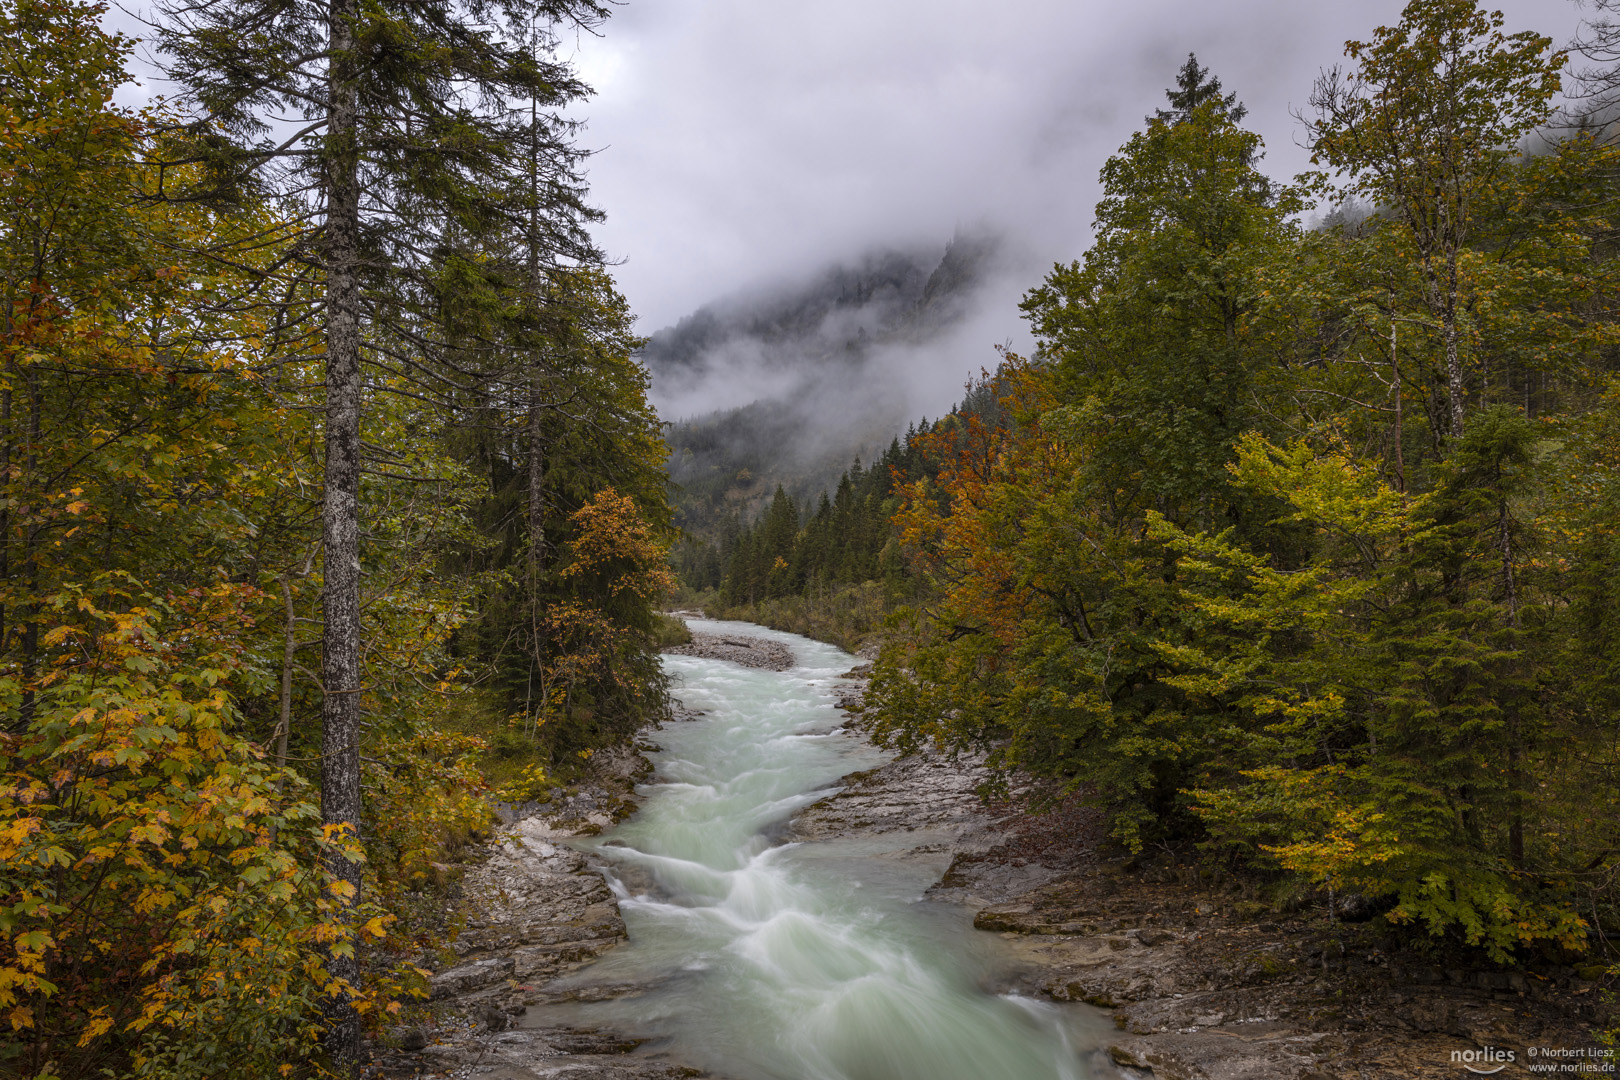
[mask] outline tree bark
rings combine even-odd
[[[1455,251],[1448,253],[1446,291],[1441,321],[1447,376],[1450,433],[1453,438],[1460,438],[1464,432],[1465,412],[1465,386],[1458,341],[1457,317],[1458,297],[1458,274]]]
[[[539,677],[541,695],[538,711],[532,701],[526,702],[531,733],[537,732],[540,717],[549,703],[550,683],[545,674],[546,644],[541,611],[541,578],[545,568],[545,514],[544,371],[539,357],[531,351],[529,369],[527,432],[527,512],[528,542],[526,566],[531,625],[532,663],[530,685]],[[538,100],[530,98],[529,196],[529,224],[527,242],[529,284],[537,304],[543,293],[540,265],[538,166],[540,153],[538,115]],[[531,41],[532,48],[539,48],[536,38]]]
[[[18,725],[25,730],[32,722],[36,707],[35,682],[38,656],[39,598],[38,564],[36,549],[40,528],[36,512],[23,515],[24,520],[34,518],[27,525],[23,541],[24,559],[22,573],[27,589],[24,609],[28,617],[21,629],[23,691],[20,697]],[[42,427],[40,384],[37,370],[30,369],[25,380],[28,398],[28,441],[24,454],[23,470],[30,483],[29,496],[39,498],[37,487],[38,453],[41,443]]]
[[[0,582],[9,583],[4,595],[0,597],[0,658],[8,651],[9,628],[6,603],[10,598],[10,514],[13,392],[11,382],[15,375],[15,363],[7,358],[7,380],[0,392],[0,491],[6,496],[0,499]],[[11,332],[9,305],[5,317],[4,333],[9,348]]]
[[[532,663],[540,678],[541,698],[538,711],[531,704],[529,722],[538,727],[536,717],[544,712],[550,693],[549,680],[545,678],[545,638],[541,609],[541,578],[545,568],[545,449],[543,424],[544,382],[540,364],[533,362],[529,374],[529,410],[527,420],[528,461],[527,524],[528,528],[527,579],[531,624]]]
[[[358,78],[352,20],[358,16],[355,0],[331,0],[329,11],[329,104],[326,157],[326,355],[325,476],[323,510],[322,819],[326,825],[341,827],[357,842],[361,817],[359,738],[361,713],[359,500],[361,412],[359,285]],[[344,1077],[357,1071],[361,1048],[361,1021],[350,996],[341,988],[327,1000],[327,1045],[333,1070]],[[352,925],[352,910],[361,886],[361,863],[335,852],[326,857],[329,874],[353,887],[340,917]],[[326,957],[330,975],[357,987],[358,959],[333,951]]]
[[[279,774],[285,770],[290,732],[293,670],[295,653],[296,613],[290,586],[290,574],[284,574],[281,583],[285,614],[282,668],[281,672],[279,713],[275,744],[275,763]],[[284,790],[285,775],[279,775],[275,786],[278,792]]]
[[[1508,778],[1509,788],[1509,859],[1515,869],[1522,870],[1525,864],[1524,833],[1524,794],[1525,781],[1523,765],[1525,750],[1518,702],[1509,700],[1507,710],[1509,745]],[[1498,539],[1504,590],[1509,610],[1509,624],[1514,631],[1519,630],[1517,591],[1507,507],[1505,499],[1499,510]]]
[[[1391,324],[1391,353],[1395,398],[1394,445],[1396,468],[1397,489],[1404,493],[1406,489],[1403,446],[1403,389],[1398,360],[1398,325],[1392,313]]]

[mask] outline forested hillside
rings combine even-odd
[[[1197,845],[1206,860],[1269,885],[1278,901],[1313,893],[1357,897],[1398,930],[1509,963],[1532,952],[1611,955],[1619,932],[1620,760],[1616,755],[1617,403],[1616,147],[1602,123],[1552,108],[1568,58],[1535,34],[1510,34],[1468,0],[1413,0],[1398,23],[1348,47],[1348,66],[1326,73],[1311,92],[1306,135],[1320,171],[1285,183],[1268,175],[1241,103],[1190,58],[1163,108],[1104,166],[1095,245],[1029,292],[1022,307],[1039,340],[1033,357],[1011,356],[972,393],[1000,406],[960,410],[891,451],[887,476],[855,475],[894,511],[890,536],[854,546],[883,557],[852,563],[893,610],[864,715],[878,739],[897,747],[988,751],[995,769],[1047,777],[1105,808],[1114,839],[1126,847]],[[739,532],[717,581],[714,559],[687,576],[716,586],[723,601],[793,622],[760,600],[794,593],[800,616],[827,580],[814,514],[779,498],[758,526]],[[1312,218],[1307,209],[1336,205],[1374,209]]]
[[[834,485],[853,455],[881,453],[910,415],[916,382],[951,349],[953,337],[999,273],[1001,241],[993,235],[959,231],[943,251],[885,252],[825,272],[800,285],[734,298],[707,307],[650,337],[639,357],[653,378],[655,396],[670,423],[667,434],[679,525],[692,538],[714,542],[729,515],[749,518],[766,507],[777,485],[801,502]]]
[[[1042,347],[1002,369],[1015,426],[969,426],[942,443],[939,479],[910,485],[897,518],[906,551],[937,591],[938,602],[908,617],[876,669],[872,715],[879,736],[899,745],[987,746],[998,766],[1058,777],[1108,806],[1115,836],[1128,846],[1195,838],[1213,858],[1270,877],[1281,890],[1323,887],[1371,898],[1394,924],[1477,946],[1499,960],[1538,946],[1581,952],[1615,931],[1615,691],[1615,291],[1613,146],[1590,131],[1550,129],[1544,153],[1511,151],[1547,124],[1564,59],[1543,37],[1501,34],[1500,20],[1457,0],[1415,0],[1399,24],[1349,48],[1351,66],[1315,86],[1308,137],[1323,174],[1280,185],[1259,172],[1259,140],[1241,127],[1241,108],[1191,63],[1162,111],[1105,166],[1096,243],[1080,262],[1057,267],[1023,304]],[[1379,208],[1359,224],[1302,229],[1296,213],[1311,200],[1353,195]]]
[[[364,1032],[425,991],[423,973],[405,960],[435,943],[431,914],[453,851],[490,821],[491,743],[530,768],[510,794],[525,798],[592,749],[622,739],[665,708],[653,620],[670,582],[663,451],[627,311],[587,230],[592,219],[564,106],[588,92],[553,50],[561,27],[596,26],[607,12],[589,3],[560,0],[496,26],[449,6],[260,5],[248,0],[176,6],[158,16],[163,58],[182,97],[136,109],[116,105],[133,43],[103,28],[104,7],[65,0],[9,0],[0,7],[1,252],[0,351],[0,1025],[0,1074],[31,1077],[351,1075]]]
[[[937,448],[967,424],[998,426],[1011,420],[1002,410],[1000,378],[989,378],[969,389],[961,402],[939,421],[915,423],[867,465],[857,457],[834,486],[799,504],[780,483],[766,508],[750,521],[735,508],[710,526],[709,536],[687,534],[673,550],[672,563],[689,601],[721,613],[828,640],[854,652],[880,631],[890,613],[933,593],[930,585],[905,557],[894,520],[908,485],[936,479],[943,460]],[[677,502],[687,494],[677,488]]]

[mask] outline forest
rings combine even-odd
[[[598,27],[608,11],[587,0],[502,5],[211,2],[168,5],[148,29],[172,96],[121,105],[121,91],[151,74],[101,5],[70,0],[7,0],[0,8],[0,261],[0,538],[0,1074],[25,1077],[353,1075],[363,1036],[426,991],[416,958],[439,931],[429,917],[460,849],[489,826],[495,799],[528,799],[665,711],[667,689],[657,656],[672,534],[660,424],[649,405],[630,313],[589,233],[594,221],[569,108],[590,90],[557,54],[559,34]]]
[[[1620,31],[1605,0],[1572,52],[1466,0],[1416,0],[1321,75],[1300,115],[1315,171],[1272,177],[1242,101],[1190,55],[1160,107],[1104,165],[1092,246],[1026,292],[1030,355],[1003,351],[946,417],[922,421],[807,503],[780,485],[759,516],[725,501],[739,477],[717,473],[695,494],[671,483],[669,434],[652,407],[632,313],[598,244],[575,107],[591,95],[562,42],[602,31],[612,6],[592,1],[165,0],[151,15],[147,53],[86,0],[0,0],[0,939],[0,1075],[34,1078],[357,1075],[365,1042],[423,997],[460,855],[489,836],[496,805],[541,799],[669,713],[671,687],[658,653],[685,631],[662,611],[674,601],[878,652],[860,723],[886,749],[988,755],[994,797],[1030,777],[1099,809],[1120,851],[1175,851],[1290,902],[1372,911],[1405,942],[1509,967],[1539,956],[1613,967],[1620,927],[1620,528]],[[170,96],[131,96],[154,63]]]
[[[1033,775],[1104,809],[1111,838],[1127,851],[1190,851],[1207,869],[1256,882],[1278,905],[1313,896],[1374,912],[1404,941],[1509,965],[1543,954],[1612,963],[1620,927],[1620,685],[1617,298],[1616,27],[1599,17],[1574,56],[1465,0],[1414,0],[1318,80],[1301,117],[1316,171],[1285,182],[1269,175],[1242,102],[1190,56],[1161,107],[1103,167],[1093,246],[1028,292],[1021,307],[1038,342],[1032,356],[1004,355],[947,417],[914,430],[870,470],[847,474],[833,500],[802,508],[780,495],[761,519],[676,551],[684,582],[715,609],[846,642],[882,642],[862,721],[884,745],[987,755],[1003,786]]]

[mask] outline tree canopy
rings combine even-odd
[[[425,974],[410,962],[436,933],[420,919],[424,892],[442,885],[445,853],[491,822],[490,742],[519,735],[531,758],[566,775],[566,754],[622,740],[666,704],[649,627],[662,597],[670,529],[658,441],[625,305],[589,240],[577,152],[555,110],[587,89],[546,52],[548,25],[601,13],[581,5],[512,12],[408,6],[395,11],[216,3],[171,10],[161,28],[185,99],[135,110],[116,104],[132,43],[102,27],[103,7],[68,0],[12,0],[0,6],[0,182],[5,204],[0,257],[0,839],[0,1069],[25,1076],[216,1076],[353,1071],[359,1036],[425,992]],[[571,736],[548,741],[514,718],[525,702],[484,689],[508,676],[509,653],[478,643],[502,617],[489,601],[513,580],[513,552],[544,544],[560,554],[533,603],[555,627],[531,665],[568,673],[572,696],[535,714]],[[523,457],[549,464],[538,489],[501,490]],[[514,399],[538,408],[544,438],[530,447],[512,420]],[[506,18],[498,41],[475,17]]]
[[[1593,926],[1616,918],[1613,663],[1593,659],[1610,632],[1604,599],[1614,574],[1609,476],[1614,380],[1613,148],[1585,126],[1556,125],[1552,105],[1565,58],[1541,35],[1511,34],[1470,0],[1412,0],[1398,24],[1346,47],[1351,66],[1318,82],[1306,126],[1321,173],[1279,186],[1259,173],[1259,144],[1234,96],[1190,57],[1162,109],[1104,165],[1095,241],[1080,261],[1058,266],[1023,301],[1038,344],[1032,358],[1010,357],[988,381],[1010,423],[976,424],[933,446],[929,474],[900,487],[895,523],[921,605],[901,610],[873,677],[866,715],[878,739],[901,748],[982,749],[1000,772],[1042,775],[1104,806],[1121,845],[1199,844],[1209,860],[1289,890],[1359,894],[1393,926],[1508,962],[1542,950],[1566,957],[1589,948]],[[1310,201],[1357,199],[1373,212],[1301,225]],[[1548,141],[1521,151],[1531,131]]]

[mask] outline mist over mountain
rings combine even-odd
[[[707,305],[651,338],[639,358],[652,375],[652,399],[669,424],[670,468],[684,527],[701,533],[733,509],[746,517],[780,484],[802,502],[836,480],[855,455],[868,461],[921,416],[944,412],[959,397],[966,377],[995,361],[994,347],[1017,331],[1014,298],[1028,279],[1014,272],[1006,243],[992,232],[960,232],[943,248],[886,249],[825,270],[795,285],[765,289]]]

